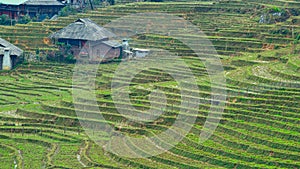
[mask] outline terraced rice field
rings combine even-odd
[[[259,24],[258,21],[260,16],[257,11],[263,10],[261,6],[272,6],[274,3],[267,4],[259,3],[255,1],[244,2],[236,0],[237,1],[226,1],[218,3],[213,1],[179,2],[151,3],[130,3],[126,5],[121,4],[106,8],[102,8],[73,16],[62,17],[55,21],[47,21],[40,23],[33,22],[25,25],[16,25],[15,27],[1,26],[0,34],[2,38],[6,39],[29,52],[35,52],[38,48],[41,52],[48,51],[57,50],[49,41],[47,38],[50,34],[62,28],[80,18],[89,18],[101,25],[105,25],[114,19],[119,18],[125,15],[136,13],[153,12],[161,12],[173,14],[184,18],[199,26],[203,32],[207,34],[217,50],[222,55],[229,56],[244,52],[257,52],[261,51],[264,44],[271,44],[275,48],[283,47],[293,41],[292,37],[291,24],[297,21],[297,17],[291,18],[286,22],[275,24],[277,25]],[[290,1],[284,4],[283,8],[291,8],[299,7],[299,3]],[[288,30],[287,34],[273,34],[283,29]],[[294,32],[300,32],[299,24],[294,25]]]
[[[289,21],[270,25],[257,23],[251,11],[256,5],[268,5],[272,3],[289,8],[300,6],[298,1],[259,1],[251,0],[246,3],[241,1],[233,1],[218,3],[208,1],[149,3],[136,3],[122,4],[74,16],[64,17],[57,20],[10,27],[1,27],[0,35],[30,52],[40,49],[41,51],[56,50],[56,48],[43,40],[52,32],[65,26],[80,17],[88,17],[102,25],[125,14],[154,11],[171,13],[189,20],[206,33],[216,49],[222,61],[225,71],[226,84],[216,87],[226,91],[227,99],[223,102],[226,106],[218,127],[209,139],[203,143],[199,144],[199,135],[207,118],[211,105],[217,107],[211,99],[211,83],[204,64],[185,46],[169,37],[150,34],[134,37],[131,42],[134,47],[157,48],[166,49],[177,54],[193,73],[199,90],[191,92],[197,94],[200,103],[195,124],[185,138],[173,148],[159,155],[142,159],[127,158],[105,151],[102,145],[111,137],[106,133],[96,133],[102,135],[97,144],[87,136],[80,124],[79,119],[92,124],[96,120],[92,118],[78,119],[74,106],[83,112],[90,110],[86,113],[92,116],[98,113],[94,108],[98,107],[107,122],[117,131],[135,137],[151,136],[169,129],[179,115],[193,116],[187,112],[192,108],[182,107],[181,100],[181,90],[190,90],[188,81],[185,89],[181,89],[176,81],[166,72],[174,72],[184,78],[187,73],[183,66],[175,63],[174,67],[167,67],[163,70],[156,68],[146,69],[137,74],[130,83],[130,101],[135,110],[127,109],[138,114],[146,114],[151,105],[160,109],[162,102],[150,103],[149,94],[155,89],[163,91],[166,97],[165,113],[156,120],[142,124],[130,120],[119,113],[115,105],[125,103],[113,100],[111,84],[120,62],[113,62],[99,65],[95,82],[97,104],[92,104],[88,101],[74,102],[72,95],[72,78],[75,65],[55,63],[27,63],[10,72],[0,71],[0,168],[167,168],[300,168],[300,106],[300,78],[299,45],[295,49],[295,54],[291,54],[291,42],[293,41],[291,32],[286,35],[272,34],[273,31],[291,26]],[[264,44],[273,44],[275,49],[269,50],[263,49]],[[126,83],[126,77],[116,79],[119,84]],[[128,143],[124,146],[139,149],[132,143]],[[164,145],[170,144],[172,140],[161,140]],[[299,25],[293,25],[295,32],[299,31]],[[185,38],[193,38],[190,34],[184,34]],[[152,58],[144,58],[144,62],[149,62]],[[124,73],[130,73],[133,69],[126,69]],[[239,13],[240,9],[251,12]],[[140,70],[141,66],[137,64],[136,69]],[[166,63],[173,60],[164,59]],[[183,95],[188,98],[194,95]],[[127,64],[137,62],[133,60]],[[182,112],[182,108],[189,110]],[[86,99],[83,95],[82,100]]]

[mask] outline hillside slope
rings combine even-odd
[[[93,133],[101,138],[96,143],[88,137],[81,126],[74,107],[76,105],[80,112],[87,112],[87,117],[80,119],[91,124],[102,121],[91,117],[100,113],[94,109],[98,107],[104,117],[115,130],[129,136],[140,138],[161,133],[172,126],[179,115],[191,116],[192,108],[181,106],[182,90],[189,91],[190,81],[181,89],[177,81],[167,73],[172,71],[184,78],[187,73],[184,66],[175,62],[173,67],[167,67],[163,70],[156,68],[143,70],[138,63],[133,69],[125,69],[123,73],[129,74],[136,70],[142,70],[130,81],[130,102],[135,109],[128,108],[127,111],[146,115],[150,107],[161,109],[162,102],[149,103],[150,92],[158,89],[166,94],[165,113],[154,121],[143,124],[130,120],[119,113],[115,104],[126,104],[113,100],[111,83],[120,64],[116,62],[100,65],[95,82],[97,103],[74,101],[72,97],[73,64],[47,63],[27,63],[10,72],[4,71],[0,72],[0,168],[130,168],[238,168],[242,169],[253,168],[300,168],[300,103],[300,60],[299,56],[300,46],[293,46],[293,36],[299,31],[298,16],[293,16],[284,22],[273,24],[258,24],[260,16],[254,9],[258,10],[273,3],[284,8],[298,8],[296,1],[269,0],[259,1],[222,1],[216,4],[210,1],[147,3],[134,3],[118,5],[74,16],[60,18],[56,21],[48,21],[10,27],[1,27],[0,36],[11,41],[30,52],[56,50],[45,38],[50,34],[72,22],[79,17],[90,18],[102,26],[114,19],[130,13],[155,11],[171,13],[188,19],[206,33],[220,55],[225,70],[226,84],[217,87],[227,91],[226,106],[219,125],[214,133],[206,142],[199,144],[199,135],[212,105],[217,107],[211,99],[211,83],[204,64],[185,46],[170,37],[150,34],[132,37],[132,46],[165,49],[178,54],[194,75],[199,91],[191,91],[192,95],[186,95],[182,97],[191,98],[196,92],[201,102],[195,123],[185,138],[173,148],[159,155],[142,159],[136,159],[121,157],[105,151],[103,146],[111,136],[104,132]],[[144,152],[131,142],[128,142],[121,147],[135,149]],[[125,76],[115,79],[119,84],[128,83]],[[163,145],[169,145],[173,140],[161,140]],[[164,63],[172,63],[174,59],[166,58]],[[143,58],[145,63],[150,62],[152,58]],[[138,62],[134,59],[126,64]],[[192,38],[189,33],[184,36]],[[128,93],[121,88],[120,92]],[[83,94],[82,100],[86,99]]]

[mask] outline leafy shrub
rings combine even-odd
[[[270,12],[281,12],[282,10],[282,9],[276,6],[273,6],[270,10]]]
[[[15,23],[15,21],[10,19],[8,15],[4,14],[0,16],[0,25],[12,25],[10,24],[14,25]]]
[[[289,29],[284,27],[280,27],[280,28],[272,30],[270,30],[270,33],[273,34],[278,34],[287,35],[291,32],[290,31]]]
[[[9,18],[9,16],[5,14],[4,14],[0,16],[0,25],[15,25],[17,23],[22,24],[26,24],[32,21],[30,17],[31,16],[26,15],[22,16],[21,15],[17,21],[13,19]]]
[[[110,5],[114,5],[115,4],[115,0],[107,0]]]
[[[146,1],[153,2],[163,2],[165,0],[148,0]]]
[[[59,51],[55,52],[48,52],[46,55],[46,59],[49,61],[57,62],[70,63],[75,63],[76,60],[75,59],[71,51],[71,45],[59,42],[57,42],[56,45],[58,45],[60,49]]]
[[[59,13],[59,16],[67,16],[72,15],[77,13],[77,10],[74,8],[70,6],[68,6],[64,7]]]
[[[76,62],[76,58],[75,60],[74,55],[70,54],[69,53],[65,59],[65,62],[68,63],[75,63]]]
[[[18,23],[22,24],[26,24],[30,22],[31,20],[30,16],[29,15],[25,15],[20,17],[19,18]]]
[[[300,41],[300,32],[296,37],[294,41],[295,44],[298,44]]]

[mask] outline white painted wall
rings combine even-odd
[[[2,70],[11,70],[12,68],[12,63],[10,55],[10,49],[9,48],[5,48],[4,51],[3,64],[2,68],[4,69]]]

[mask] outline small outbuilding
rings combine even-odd
[[[23,50],[22,50],[14,45],[5,40],[1,38],[0,39],[0,70],[9,70],[13,69],[16,65],[18,57],[19,57],[23,54]]]
[[[91,61],[105,61],[120,57],[122,54],[122,44],[115,41],[109,39],[115,37],[113,33],[102,27],[98,25],[90,19],[86,18],[84,19],[79,19],[62,29],[57,32],[53,33],[50,37],[54,43],[62,43],[71,46],[71,51],[77,60],[78,59],[83,58],[87,58]]]
[[[137,58],[141,58],[145,57],[149,54],[150,50],[148,49],[133,48],[132,50],[134,54],[133,56]]]

